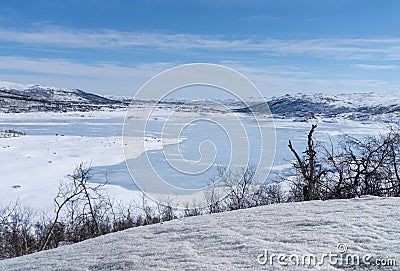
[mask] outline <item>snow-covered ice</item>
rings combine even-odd
[[[76,166],[82,162],[92,166],[94,175],[93,181],[100,183],[108,181],[107,189],[109,194],[120,200],[126,200],[130,201],[138,198],[138,192],[129,175],[125,165],[121,138],[123,119],[126,111],[109,111],[56,113],[52,112],[22,113],[0,113],[0,130],[13,129],[26,133],[26,135],[14,138],[0,138],[0,203],[12,202],[18,199],[21,203],[31,206],[35,209],[43,210],[52,209],[53,199],[57,192],[59,182],[71,174]],[[294,122],[290,119],[276,119],[275,123],[277,134],[277,149],[273,171],[280,174],[290,174],[290,161],[292,157],[287,148],[287,143],[290,138],[296,148],[300,150],[304,147],[310,123]],[[372,132],[379,132],[384,130],[384,124],[374,123],[363,123],[347,120],[341,120],[335,123],[327,123],[320,121],[316,136],[322,140],[327,140],[329,136],[334,138],[346,133],[358,136],[368,135]],[[218,136],[213,125],[206,126],[199,122],[186,129],[187,136],[194,140],[187,140],[181,147],[182,151],[191,159],[196,159],[198,152],[199,141],[212,138],[217,146],[226,146],[225,134]],[[152,116],[150,123],[154,129],[154,135],[150,133],[146,146],[147,150],[156,150],[149,153],[150,157],[156,159],[163,157],[161,148],[164,144],[177,142],[166,138],[160,143],[157,129],[161,128],[171,109],[158,109]],[[154,160],[157,164],[155,168],[161,170],[163,175],[170,174],[175,184],[184,187],[187,177],[179,178],[165,165]],[[144,119],[143,108],[139,106],[134,113],[135,118]],[[252,131],[257,128],[251,119],[243,118]],[[133,148],[129,158],[134,158],[142,154]],[[209,182],[210,173],[199,185]],[[256,151],[258,142],[250,136]],[[221,160],[225,159],[230,152],[224,151]],[[141,143],[138,137],[134,142]],[[182,112],[185,116],[190,113]]]
[[[95,122],[98,120],[108,120],[103,112],[91,112],[82,116],[70,113],[64,114],[16,114],[12,119],[9,114],[1,114],[0,120],[0,127],[18,128],[26,131],[26,135],[10,138],[0,138],[0,204],[5,204],[19,200],[21,204],[32,207],[37,210],[53,210],[53,199],[57,193],[59,182],[71,174],[79,163],[83,163],[94,168],[111,166],[117,164],[124,163],[121,134],[124,112],[111,112],[109,116],[119,116],[120,123],[114,124],[114,131],[108,131],[111,123]],[[106,185],[108,194],[120,200],[132,201],[141,197],[139,191],[128,190],[116,185]],[[155,150],[161,148],[163,144],[175,143],[167,138],[162,141],[150,137],[146,142],[146,150]],[[129,158],[134,158],[142,154],[134,150],[139,149],[133,146]],[[134,137],[130,142],[134,144],[141,144],[142,140]],[[107,179],[105,174],[96,181],[104,183]],[[90,116],[94,118],[94,122],[85,123]],[[64,135],[60,131],[69,133]],[[129,175],[125,176],[130,180]]]

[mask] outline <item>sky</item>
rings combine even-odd
[[[165,1],[159,0],[135,1],[111,0],[15,1],[0,0],[0,81],[38,84],[66,88],[77,88],[101,94],[133,96],[140,86],[157,74],[169,68],[188,63],[216,63],[235,69],[253,81],[266,97],[302,92],[307,93],[393,92],[400,91],[400,1],[394,0],[379,1],[371,0],[241,0],[175,0]]]

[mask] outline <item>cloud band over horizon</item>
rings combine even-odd
[[[90,26],[89,22],[83,22],[76,26],[48,21],[30,19],[29,24],[19,25],[13,16],[0,16],[0,20],[10,23],[0,26],[0,81],[11,81],[23,83],[35,83],[70,88],[80,88],[103,94],[132,95],[142,84],[161,71],[179,65],[189,63],[214,63],[224,65],[237,70],[254,81],[266,96],[297,92],[337,92],[400,91],[400,81],[398,74],[400,67],[400,36],[393,31],[383,35],[374,34],[366,35],[360,31],[352,34],[333,34],[320,30],[291,33],[285,27],[288,22],[307,25],[323,20],[309,17],[304,5],[302,17],[298,18],[277,11],[273,14],[255,14],[255,10],[264,4],[255,1],[252,13],[232,19],[241,25],[254,26],[252,31],[230,29],[228,21],[223,24],[227,31],[214,33],[212,23],[203,18],[201,22],[207,31],[195,31],[195,19],[187,21],[190,31],[181,31],[181,27],[168,25],[164,28],[140,27],[133,29],[112,25]],[[168,8],[163,4],[150,1],[143,14],[136,19],[136,23],[151,23],[144,17],[146,12],[162,7]],[[271,24],[281,27],[282,32],[265,33],[261,26]],[[229,7],[236,10],[249,9],[251,5],[242,4]],[[222,2],[211,9],[219,10],[228,6],[227,2]],[[267,3],[268,9],[280,9],[279,4]],[[333,8],[337,6],[342,7],[345,3],[329,3]],[[182,4],[178,1],[168,9],[172,12],[173,8]],[[170,25],[177,19],[169,16],[167,20]],[[90,16],[93,21],[98,13],[95,9]],[[166,20],[168,13],[160,15],[160,20]],[[286,2],[282,4],[285,9],[289,9],[290,5]],[[203,9],[210,4],[201,3]],[[113,5],[103,4],[112,9]]]

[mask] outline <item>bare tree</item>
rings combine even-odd
[[[307,141],[307,148],[303,153],[303,157],[301,157],[294,148],[290,139],[288,146],[291,151],[294,155],[296,160],[293,165],[297,172],[301,175],[303,182],[302,191],[303,189],[303,197],[305,201],[310,200],[319,199],[319,187],[317,187],[321,182],[322,177],[330,171],[328,169],[324,169],[320,163],[317,163],[317,154],[314,141],[313,135],[317,126],[315,123],[311,128],[308,134]],[[296,185],[299,186],[298,182]]]
[[[255,206],[267,205],[271,204],[280,203],[287,201],[287,199],[283,190],[279,182],[272,182],[274,183],[263,184],[253,196],[254,200]]]
[[[90,167],[86,167],[82,162],[75,169],[73,174],[69,176],[69,180],[61,182],[58,193],[54,200],[55,206],[55,217],[47,233],[40,250],[46,249],[51,238],[56,237],[55,230],[59,231],[65,227],[60,220],[61,213],[68,207],[67,217],[69,221],[68,225],[74,234],[79,230],[73,228],[77,227],[77,223],[86,226],[86,230],[94,233],[82,237],[82,233],[71,239],[74,241],[79,241],[102,234],[102,230],[98,222],[99,208],[105,199],[101,192],[101,188],[105,184],[101,184],[94,186],[89,185],[89,181],[91,177],[90,171]],[[93,223],[94,227],[89,226]],[[91,218],[88,222],[88,216]],[[57,247],[58,242],[56,242]]]
[[[221,200],[220,188],[217,185],[216,177],[215,176],[210,179],[211,182],[207,189],[204,190],[204,198],[209,210],[207,211],[210,213],[218,213],[223,211],[224,209],[223,204]],[[220,168],[219,170],[220,174],[222,173]]]
[[[172,219],[178,218],[176,217],[174,209],[176,209],[176,206],[173,206],[173,201],[171,198],[167,198],[162,201],[161,200],[157,201],[157,205],[158,217],[160,222],[174,220]],[[165,203],[160,203],[163,202]]]
[[[193,216],[197,216],[202,214],[202,210],[198,205],[194,199],[192,203],[193,204],[189,204],[189,202],[186,203],[184,211],[184,216],[187,217]]]
[[[146,195],[143,192],[142,194],[142,198],[141,209],[144,214],[144,219],[143,217],[142,225],[146,225],[150,224],[159,223],[160,221],[160,216],[157,216],[154,209],[148,204]]]
[[[389,164],[386,168],[386,172],[388,176],[387,176],[390,183],[390,188],[388,192],[388,196],[400,196],[400,167],[399,169],[400,163],[400,135],[398,131],[398,124],[395,130],[392,126],[390,132],[387,136],[386,141],[388,145],[388,153],[389,151],[388,160],[388,164]]]
[[[33,218],[36,214],[31,208],[22,206],[17,201],[16,203],[7,205],[7,206],[0,208],[0,259],[20,256],[37,251],[38,238],[41,234],[41,228],[36,228],[36,226],[33,222]]]
[[[345,171],[347,183],[350,184],[351,189],[356,196],[369,195],[383,196],[384,192],[382,188],[386,185],[387,175],[385,172],[389,165],[387,163],[390,153],[390,146],[386,138],[369,136],[362,140],[357,139],[347,135],[341,144],[344,151],[343,155],[346,159],[347,166]]]
[[[226,167],[221,167],[218,169],[218,173],[224,186],[229,189],[229,193],[224,199],[225,203],[230,210],[242,209],[254,206],[254,204],[252,201],[252,196],[256,191],[256,187],[253,186],[256,170],[254,166],[250,165],[245,168],[241,168],[231,171],[226,171]]]
[[[331,139],[330,144],[318,144],[320,150],[318,158],[313,138],[313,133],[317,125],[313,125],[308,135],[307,147],[302,157],[298,154],[289,140],[289,147],[296,159],[293,165],[297,174],[292,182],[294,186],[291,190],[291,194],[290,199],[299,200],[299,192],[303,188],[303,200],[316,199],[349,198],[365,195],[386,196],[396,196],[400,195],[400,172],[399,168],[400,158],[400,136],[396,129],[391,129],[388,133],[377,136],[369,136],[359,139],[348,135],[344,135],[335,146]]]

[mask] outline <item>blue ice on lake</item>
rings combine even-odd
[[[72,119],[52,119],[24,120],[0,123],[0,130],[13,129],[23,132],[28,135],[61,135],[92,137],[122,136],[123,118],[74,118]],[[214,124],[204,121],[195,121],[181,132],[181,136],[184,140],[180,143],[179,148],[184,158],[195,162],[200,159],[199,146],[201,142],[208,140],[213,141],[217,149],[215,163],[222,165],[228,164],[232,147],[228,137],[222,129]],[[307,140],[307,134],[312,124],[276,119],[276,150],[274,168],[271,172],[270,179],[278,173],[285,175],[291,174],[289,163],[293,158],[287,146],[289,138],[299,151],[303,151]],[[186,175],[175,171],[165,160],[163,149],[147,151],[147,155],[159,175],[172,185],[182,188],[201,188],[210,184],[210,179],[217,174],[216,165],[199,175]],[[130,176],[124,161],[116,165],[92,167],[93,176],[92,181],[98,183],[106,182],[110,184],[117,185],[129,189],[136,190],[137,188]],[[366,124],[350,122],[331,123],[327,122],[320,122],[317,130],[321,140],[328,140],[328,133],[334,141],[345,131],[353,135],[365,135],[367,131],[371,131],[371,127],[363,128]],[[250,116],[242,118],[249,139],[250,149],[250,162],[258,163],[253,159],[258,157],[261,151],[261,141],[259,136],[257,123]],[[148,123],[146,134],[160,138],[162,133],[163,119],[151,119]],[[164,150],[169,148],[164,146]]]

